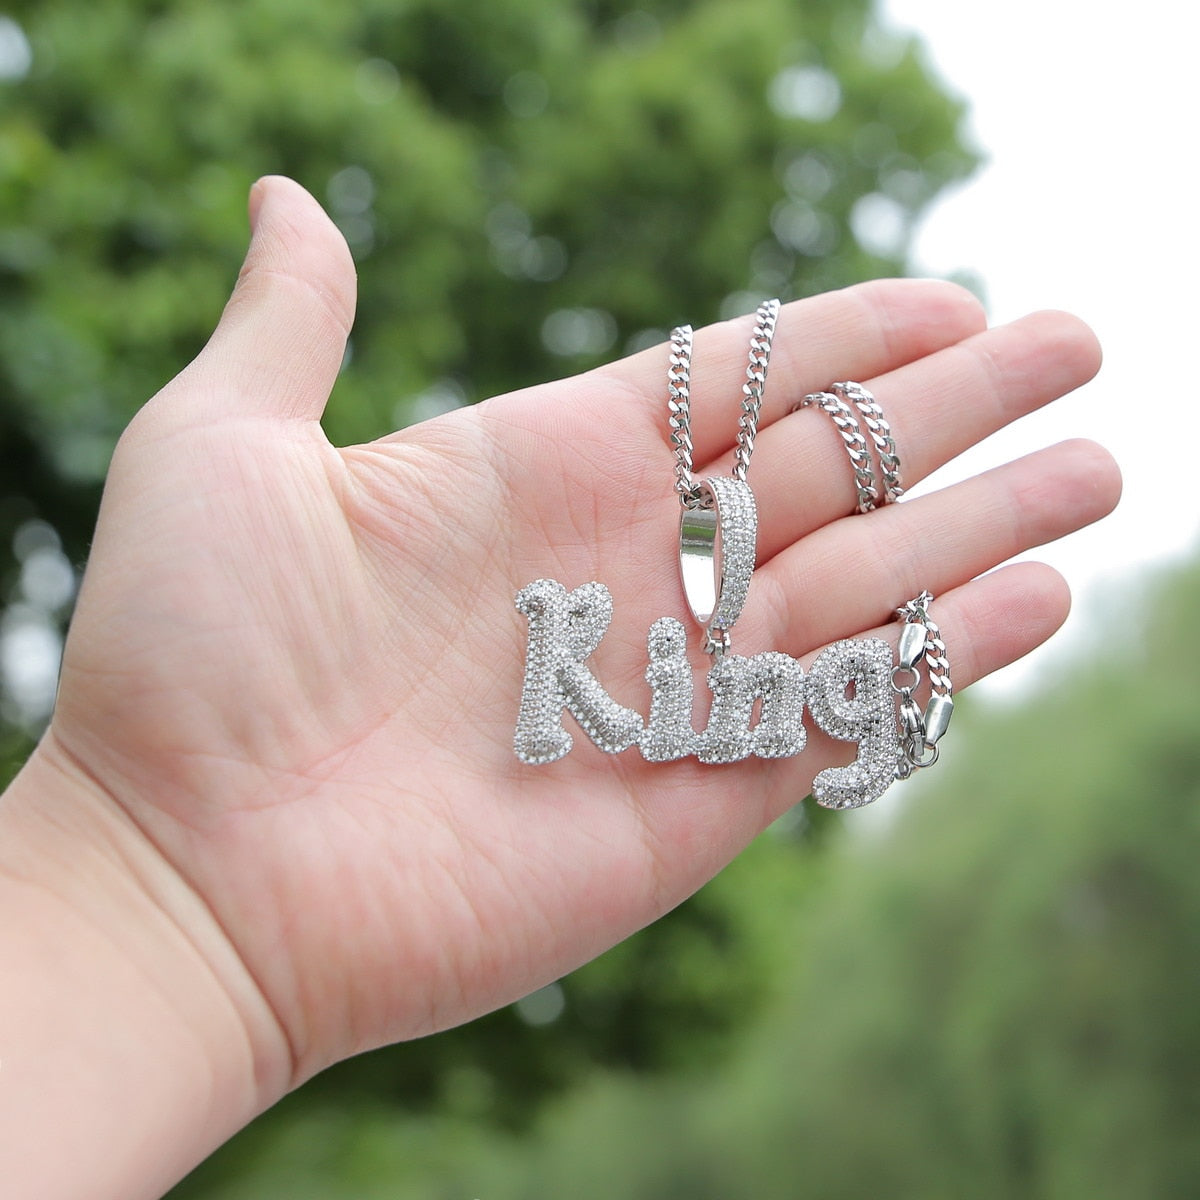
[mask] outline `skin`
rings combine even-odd
[[[47,736],[0,803],[0,1128],[14,1133],[5,1171],[19,1195],[121,1197],[155,1196],[246,1121],[319,1069],[356,1051],[460,1024],[557,978],[680,903],[801,796],[817,771],[853,754],[813,731],[804,755],[716,768],[603,755],[580,735],[570,756],[546,768],[525,767],[511,752],[526,633],[512,596],[535,577],[608,584],[617,610],[593,669],[615,699],[647,712],[645,631],[657,616],[686,614],[676,574],[677,517],[665,420],[665,348],[658,347],[589,374],[511,394],[359,447],[333,448],[318,424],[338,370],[355,303],[353,266],[343,241],[312,199],[289,180],[266,179],[251,193],[252,247],[220,326],[202,355],[137,414],[115,454],[63,666],[60,700]],[[1120,476],[1106,451],[1084,440],[1048,448],[941,492],[856,516],[849,463],[826,415],[789,406],[837,377],[864,381],[889,415],[909,485],[989,433],[1088,381],[1100,363],[1095,338],[1075,317],[1045,312],[990,331],[975,299],[945,282],[876,282],[786,306],[779,323],[751,477],[760,508],[759,566],[734,641],[741,654],[777,648],[806,661],[831,640],[868,633],[895,639],[890,609],[929,587],[960,688],[1037,647],[1066,617],[1069,591],[1050,567],[1004,560],[1103,517],[1118,499]],[[692,396],[698,474],[728,471],[752,316],[696,332]]]

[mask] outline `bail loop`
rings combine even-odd
[[[681,580],[692,616],[705,631],[705,650],[719,655],[729,648],[729,632],[742,612],[756,558],[757,510],[754,496],[747,482],[717,475],[698,482],[703,507],[683,509],[681,514],[679,559]]]

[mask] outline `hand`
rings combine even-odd
[[[687,616],[676,574],[678,513],[667,436],[664,346],[575,378],[502,397],[358,447],[334,449],[317,424],[339,368],[355,302],[352,262],[333,226],[297,185],[274,178],[256,187],[253,247],[218,331],[198,359],[144,408],[120,440],[65,657],[59,706],[39,756],[79,783],[80,805],[103,818],[177,932],[233,1005],[252,1049],[260,1104],[343,1055],[463,1022],[558,977],[681,902],[808,789],[816,771],[847,758],[847,747],[813,735],[805,754],[775,762],[647,764],[635,750],[607,758],[580,735],[570,756],[545,768],[522,765],[512,751],[527,628],[512,599],[533,578],[605,582],[615,599],[614,623],[592,663],[614,698],[647,712],[645,631],[657,616]],[[1116,501],[1119,477],[1107,453],[1086,441],[1062,444],[929,496],[857,516],[846,454],[824,414],[787,411],[804,393],[850,377],[874,389],[893,427],[909,486],[998,427],[1086,382],[1099,364],[1095,339],[1075,318],[1048,312],[990,331],[974,298],[942,282],[883,282],[801,301],[781,313],[751,477],[760,508],[759,565],[736,636],[739,653],[776,649],[804,659],[832,640],[886,629],[891,608],[929,587],[961,687],[1033,649],[1065,618],[1069,593],[1054,570],[1028,563],[976,578],[1013,555],[1100,518]],[[697,332],[692,389],[697,472],[728,471],[751,317]]]

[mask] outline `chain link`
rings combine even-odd
[[[930,592],[925,591],[896,610],[897,617],[907,626],[921,626],[911,648],[906,648],[907,632],[901,638],[901,661],[892,673],[892,687],[900,699],[898,720],[900,748],[896,769],[897,779],[907,779],[914,771],[934,765],[939,757],[939,742],[949,723],[953,708],[950,668],[945,643],[939,627],[927,611],[934,598]],[[932,695],[923,712],[916,702],[913,694],[921,681],[921,675],[915,665],[923,660],[927,664]]]
[[[895,502],[905,493],[900,478],[900,463],[891,428],[873,394],[861,384],[853,381],[845,381],[832,384],[830,389],[846,401],[853,403],[859,410],[878,455],[883,478],[885,502]]]
[[[745,483],[751,458],[753,452],[775,328],[780,306],[778,298],[762,302],[756,311],[756,325],[750,340],[749,361],[743,386],[742,411],[739,421],[733,478]]]
[[[693,339],[693,330],[689,324],[672,329],[668,377],[669,387],[669,418],[670,442],[675,458],[675,489],[687,509],[701,506],[701,495],[692,473],[693,447],[690,426],[690,374]]]
[[[691,433],[690,380],[693,334],[690,324],[672,329],[668,374],[670,443],[675,459],[675,489],[684,507],[691,509],[703,506],[705,502],[693,474],[693,443]],[[756,324],[750,340],[749,359],[742,395],[734,464],[732,476],[745,484],[755,442],[780,301],[773,299],[762,303],[756,311]]]
[[[829,414],[845,445],[852,464],[859,512],[864,513],[871,511],[877,506],[879,495],[876,483],[873,464],[866,439],[862,433],[857,418],[845,400],[831,392],[820,392],[806,395],[796,407],[800,408],[817,406]]]
[[[946,644],[941,634],[940,628],[930,615],[928,609],[934,599],[933,594],[926,590],[897,610],[896,616],[907,623],[918,622],[924,625],[927,636],[924,658],[928,667],[931,687],[935,694],[951,696],[953,690]]]
[[[816,406],[830,415],[845,444],[853,468],[859,514],[871,512],[880,504],[895,502],[905,493],[900,480],[900,462],[890,427],[872,393],[859,383],[844,380],[830,385],[830,390],[808,394],[792,410]],[[882,498],[876,475],[871,445],[878,457],[882,483]],[[864,425],[870,438],[870,446],[862,431]]]

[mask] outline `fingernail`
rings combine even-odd
[[[266,190],[265,179],[259,179],[252,185],[248,197],[248,211],[250,228],[252,233],[255,231],[260,211]]]

